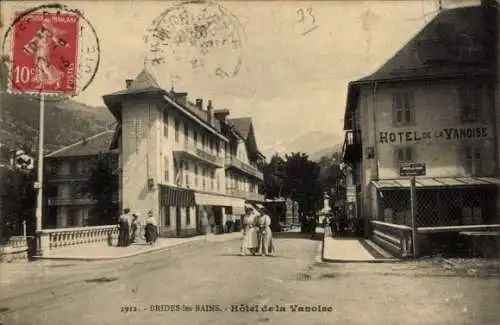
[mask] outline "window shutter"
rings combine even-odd
[[[392,99],[392,107],[393,115],[392,113],[393,120],[393,124],[396,124],[398,122],[397,115],[398,110],[396,109],[398,108],[397,104],[398,98],[397,94],[393,94]]]

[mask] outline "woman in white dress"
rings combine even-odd
[[[260,241],[259,250],[262,255],[269,256],[274,254],[275,252],[273,244],[273,238],[271,228],[271,219],[269,215],[265,211],[261,211],[262,214],[259,218],[259,225],[260,235],[259,237]]]
[[[240,255],[244,256],[249,251],[253,256],[257,253],[259,245],[258,236],[258,231],[256,221],[257,223],[257,216],[250,207],[245,207],[245,214],[243,218],[243,225],[242,232],[243,230],[243,235]]]

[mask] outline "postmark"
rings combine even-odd
[[[210,1],[188,1],[168,8],[153,21],[144,38],[148,51],[145,61],[152,66],[180,66],[184,69],[188,68],[197,73],[203,73],[223,79],[236,76],[240,71],[242,64],[242,53],[245,42],[245,35],[243,27],[237,18],[221,5]]]
[[[95,29],[80,11],[58,4],[50,4],[37,7],[16,13],[3,38],[2,47],[2,60],[9,66],[9,91],[15,94],[25,94],[38,96],[43,92],[47,100],[59,100],[78,95],[90,85],[97,73],[100,62],[100,50],[99,41]]]

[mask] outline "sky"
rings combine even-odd
[[[215,108],[230,109],[230,117],[252,116],[258,144],[265,155],[274,152],[278,143],[291,140],[312,131],[324,132],[336,138],[343,137],[342,123],[348,82],[372,73],[424,27],[437,14],[437,0],[390,1],[352,1],[303,2],[293,1],[222,1],[208,6],[213,13],[217,5],[223,7],[225,28],[215,28],[211,33],[213,41],[234,40],[239,46],[235,49],[226,45],[205,55],[198,49],[188,46],[186,42],[177,47],[162,46],[164,62],[152,65],[157,52],[152,52],[151,26],[166,11],[165,17],[177,16],[180,11],[171,9],[180,2],[166,1],[86,1],[60,2],[71,8],[79,9],[96,30],[100,45],[100,63],[97,74],[89,87],[73,99],[87,104],[103,106],[102,95],[124,89],[126,79],[132,79],[146,66],[155,76],[163,88],[170,89],[173,84],[175,91],[187,91],[190,99],[203,98],[205,102],[211,99]],[[36,6],[44,2],[25,2],[5,1],[0,4],[4,16],[11,17],[14,10]],[[478,1],[442,0],[445,8],[474,4]],[[172,24],[165,28],[172,34],[181,30],[180,24]],[[223,78],[213,73],[218,67],[230,73]],[[204,67],[193,67],[193,59],[204,60]],[[190,21],[182,28],[194,30],[195,23]],[[201,10],[190,6],[187,11],[200,14]]]

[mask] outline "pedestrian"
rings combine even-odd
[[[137,232],[140,226],[140,224],[138,220],[138,215],[134,213],[132,215],[132,220],[130,230],[130,243],[135,243],[136,241],[137,236]]]
[[[275,253],[275,249],[273,243],[273,239],[271,227],[271,219],[265,210],[260,210],[261,214],[259,218],[260,237],[259,244],[259,251],[261,255],[270,256]]]
[[[130,231],[129,233],[130,228],[129,224],[130,220],[130,209],[126,208],[122,211],[124,212],[119,218],[119,231],[118,242],[117,246],[121,247],[125,247],[129,246],[130,240],[129,242],[130,235]]]
[[[150,210],[147,215],[148,215],[147,219],[145,221],[145,233],[146,243],[147,243],[151,245],[156,242],[157,239],[159,234],[156,220],[153,216],[153,212]]]
[[[315,238],[317,223],[316,217],[313,215],[312,214],[310,221],[311,221],[310,225],[311,237],[313,239]]]
[[[258,239],[258,234],[256,221],[257,215],[253,211],[253,209],[249,207],[245,207],[245,214],[243,218],[243,226],[242,230],[243,234],[241,245],[240,255],[244,256],[248,252],[254,256],[257,252],[259,244]]]

